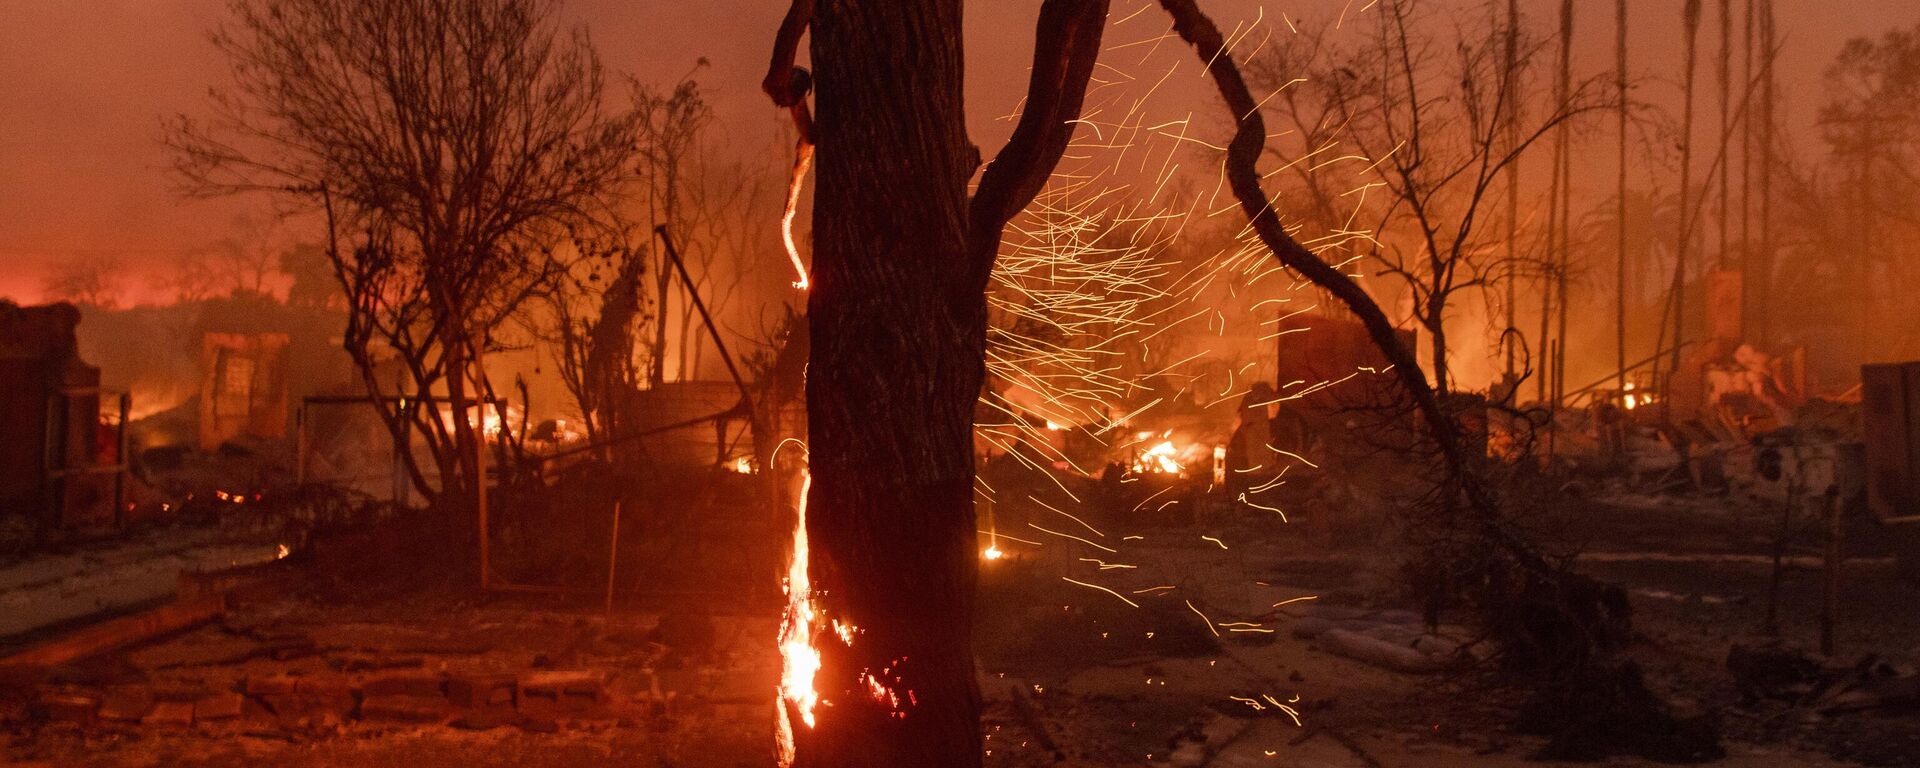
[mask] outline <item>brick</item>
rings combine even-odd
[[[154,709],[155,699],[152,690],[142,687],[125,687],[110,691],[103,697],[99,711],[100,719],[113,722],[138,722]]]
[[[521,713],[538,718],[573,717],[592,709],[605,701],[605,677],[598,673],[577,671],[530,672],[520,677],[516,707]]]
[[[526,732],[544,734],[553,734],[559,732],[559,725],[555,719],[548,717],[520,716],[514,724]]]
[[[239,718],[243,712],[244,696],[229,692],[210,695],[197,700],[193,706],[193,717],[196,722],[206,722]]]
[[[244,689],[246,694],[250,696],[261,696],[290,694],[295,692],[299,679],[295,677],[286,675],[248,676]]]
[[[437,723],[453,715],[452,710],[445,698],[433,697],[421,697],[389,694],[385,695],[369,696],[362,701],[360,711],[362,720],[416,723]]]
[[[353,654],[329,659],[329,665],[338,671],[355,672],[363,672],[410,668],[418,668],[424,665],[424,657],[416,655]]]
[[[333,677],[302,677],[296,679],[295,692],[303,695],[325,697],[337,697],[352,698],[354,693],[352,684],[343,678]]]
[[[41,697],[39,701],[40,708],[47,718],[54,722],[73,723],[89,727],[94,724],[100,703],[99,699],[91,696],[67,694],[50,694]]]
[[[151,687],[156,699],[162,701],[191,703],[210,692],[205,687],[197,685],[178,683],[171,684],[159,684]]]
[[[302,638],[298,640],[278,642],[272,645],[270,652],[271,657],[277,661],[289,661],[318,655],[322,650],[310,640]]]
[[[310,720],[312,715],[324,709],[311,697],[297,694],[269,694],[261,697],[260,701],[268,712],[283,726],[298,726],[303,720]]]
[[[193,723],[194,706],[191,702],[171,701],[159,701],[151,712],[142,719],[142,724],[150,726],[183,728],[190,727]]]
[[[473,709],[491,707],[513,707],[516,686],[516,676],[509,674],[478,673],[474,674],[455,674],[448,679],[446,689],[447,698],[454,706],[465,709]]]
[[[544,671],[522,674],[518,680],[519,689],[524,693],[558,699],[564,696],[585,698],[596,702],[603,697],[605,689],[605,677],[602,673],[587,671]]]
[[[427,698],[443,698],[446,694],[446,678],[436,674],[386,674],[370,678],[360,685],[360,689],[366,698],[393,696],[403,696]]]
[[[342,722],[356,717],[358,701],[350,683],[343,678],[329,677],[296,677],[293,693],[265,694],[259,698],[283,726],[300,726],[302,722],[315,723],[330,719],[334,722]]]
[[[481,731],[516,725],[521,717],[510,710],[485,709],[466,713],[453,720],[449,725],[459,729]]]

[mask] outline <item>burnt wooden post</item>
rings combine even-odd
[[[129,440],[128,422],[131,409],[131,394],[123,391],[118,398],[118,421],[116,431],[116,463],[118,467],[114,477],[113,510],[114,524],[117,529],[125,525],[126,502],[126,478],[130,471]]]
[[[1823,603],[1820,616],[1821,654],[1830,657],[1835,653],[1834,633],[1840,597],[1840,570],[1843,557],[1844,533],[1843,505],[1839,503],[1838,488],[1830,486],[1824,496],[1828,526],[1824,568]]]

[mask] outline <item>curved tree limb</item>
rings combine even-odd
[[[1340,300],[1362,323],[1372,341],[1393,365],[1397,376],[1412,398],[1451,468],[1466,470],[1460,457],[1458,428],[1442,407],[1432,386],[1427,382],[1412,350],[1399,343],[1393,323],[1360,285],[1289,236],[1261,186],[1257,163],[1267,141],[1263,117],[1217,27],[1193,0],[1159,0],[1173,20],[1175,30],[1203,60],[1229,110],[1234,114],[1237,129],[1227,151],[1225,169],[1231,186],[1258,237],[1283,264]]]
[[[804,85],[797,89],[793,86],[806,82],[796,83],[794,77],[795,71],[805,73],[795,65],[800,39],[810,24],[813,16],[814,0],[793,0],[777,33],[768,71],[762,82],[762,88],[779,107],[791,107],[803,100],[807,89]]]
[[[1497,502],[1477,478],[1463,446],[1460,429],[1426,379],[1412,349],[1400,343],[1391,320],[1359,284],[1289,236],[1262,187],[1257,163],[1265,148],[1266,136],[1263,117],[1217,27],[1193,0],[1159,0],[1173,20],[1175,32],[1201,56],[1224,101],[1235,117],[1237,130],[1227,149],[1225,169],[1230,185],[1257,236],[1284,265],[1335,297],[1360,320],[1370,339],[1393,366],[1394,373],[1411,398],[1442,458],[1448,488],[1443,503],[1452,506],[1456,495],[1463,497],[1480,530],[1523,566],[1537,573],[1551,571],[1545,559],[1530,545],[1511,534],[1502,523]]]
[[[1448,513],[1466,512],[1464,521],[1485,545],[1485,553],[1465,575],[1476,580],[1486,627],[1508,653],[1543,677],[1542,700],[1547,706],[1599,708],[1632,714],[1654,723],[1641,731],[1671,728],[1673,720],[1644,689],[1616,688],[1609,681],[1634,674],[1630,663],[1622,667],[1606,657],[1627,637],[1628,605],[1623,591],[1556,567],[1523,537],[1508,529],[1497,499],[1483,483],[1461,437],[1461,431],[1422,372],[1411,349],[1400,343],[1386,314],[1357,283],[1288,236],[1260,184],[1257,164],[1267,138],[1260,113],[1217,28],[1192,0],[1158,0],[1173,18],[1175,31],[1196,50],[1236,118],[1237,130],[1225,156],[1228,180],[1257,235],[1284,265],[1334,296],[1360,319],[1376,347],[1389,359],[1440,452],[1444,473],[1439,500]],[[1596,678],[1604,690],[1624,690],[1628,693],[1595,704],[1590,697]],[[1704,743],[1689,743],[1683,748],[1710,755],[1717,747],[1709,733]],[[1640,731],[1628,728],[1610,736],[1624,743]],[[1572,729],[1554,738],[1590,735],[1586,729]],[[1429,621],[1437,620],[1438,602],[1429,605]]]
[[[1006,145],[984,171],[970,203],[970,248],[975,259],[973,276],[983,289],[1005,225],[1037,195],[1068,147],[1101,46],[1109,0],[1046,0],[1040,8],[1029,87],[1021,117]]]
[[[800,38],[806,31],[813,17],[814,0],[793,0],[778,30],[768,70],[762,82],[762,89],[777,106],[790,110],[799,137],[797,153],[803,157],[810,156],[813,139],[813,125],[806,99],[811,90],[811,76],[807,69],[797,66],[796,62]],[[802,161],[797,161],[795,176],[804,174]]]

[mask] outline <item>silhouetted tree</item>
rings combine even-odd
[[[60,258],[52,264],[42,281],[42,290],[47,299],[69,301],[82,305],[105,309],[115,309],[124,295],[121,260],[111,255],[99,253],[85,253]]]
[[[1264,106],[1296,131],[1281,144],[1289,173],[1303,185],[1322,223],[1358,221],[1341,229],[1368,229],[1371,237],[1344,237],[1337,244],[1355,251],[1411,295],[1414,315],[1431,347],[1433,382],[1442,397],[1453,388],[1449,365],[1449,314],[1456,296],[1515,279],[1521,261],[1511,237],[1487,225],[1496,220],[1501,179],[1535,144],[1564,124],[1603,107],[1594,78],[1573,83],[1565,95],[1518,104],[1548,45],[1521,27],[1519,15],[1490,3],[1452,24],[1437,24],[1414,0],[1382,0],[1346,45],[1333,41],[1327,28],[1282,41],[1277,65],[1253,70],[1261,90],[1283,94]]]
[[[233,66],[234,86],[214,90],[211,119],[179,118],[170,136],[178,170],[193,195],[264,191],[326,216],[327,255],[350,312],[344,341],[371,394],[402,396],[378,401],[380,413],[398,441],[416,434],[428,447],[437,483],[405,454],[415,486],[430,499],[467,499],[478,481],[481,438],[473,418],[446,418],[416,398],[432,394],[462,405],[493,393],[480,357],[495,342],[492,332],[550,285],[563,266],[549,246],[573,231],[596,228],[621,190],[637,132],[632,109],[606,103],[603,72],[583,29],[559,29],[552,0],[231,0],[231,18],[212,38]]]

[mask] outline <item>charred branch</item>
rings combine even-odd
[[[971,237],[978,283],[969,285],[969,290],[982,290],[1005,224],[1029,204],[1045,184],[1070,142],[1100,50],[1109,2],[1105,0],[1047,0],[1040,9],[1030,81],[1021,118],[1007,143],[984,172],[970,203]]]

